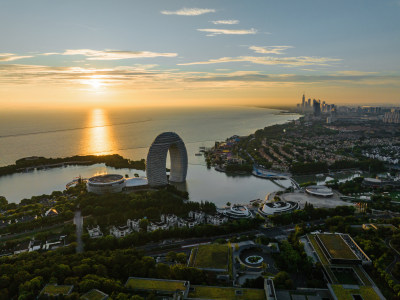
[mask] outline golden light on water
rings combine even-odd
[[[116,147],[116,141],[113,136],[112,127],[108,125],[110,125],[106,111],[102,109],[93,109],[90,113],[88,120],[87,127],[87,136],[85,140],[87,144],[85,148],[86,148],[87,153],[92,154],[99,155],[110,154]]]

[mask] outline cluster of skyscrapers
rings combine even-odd
[[[297,104],[297,108],[299,112],[306,113],[306,112],[311,113],[312,113],[316,116],[318,116],[322,114],[320,113],[332,113],[336,112],[336,106],[333,104],[328,104],[324,101],[313,99],[312,101],[310,97],[307,101],[304,93],[302,97],[302,102],[299,104]]]

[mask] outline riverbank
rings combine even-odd
[[[70,165],[92,165],[100,163],[105,163],[106,166],[117,168],[117,169],[124,168],[141,170],[145,170],[145,160],[143,159],[136,161],[132,161],[117,154],[111,155],[102,155],[98,156],[94,155],[87,155],[81,156],[77,155],[63,158],[50,158],[31,156],[33,157],[28,157],[17,160],[15,164],[2,167],[0,167],[0,176],[9,175],[16,173],[30,172],[36,170],[42,170],[67,166]]]

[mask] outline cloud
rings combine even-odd
[[[187,77],[186,80],[192,82],[269,82],[278,83],[282,82],[287,83],[309,83],[332,82],[361,82],[369,84],[374,84],[391,82],[395,82],[400,79],[400,75],[372,75],[374,74],[366,75],[338,75],[334,74],[320,75],[308,75],[286,74],[264,74],[257,72],[232,72],[234,73],[218,74],[213,74],[206,76]]]
[[[226,35],[241,35],[256,34],[257,32],[258,31],[252,28],[248,30],[240,29],[241,30],[224,29],[197,29],[198,31],[210,33],[206,36],[214,36],[223,34]]]
[[[306,75],[292,74],[267,74],[258,71],[212,72],[188,72],[177,69],[169,70],[146,69],[147,66],[122,66],[110,68],[70,67],[12,64],[0,64],[0,85],[5,86],[5,84],[12,85],[53,86],[80,88],[84,86],[91,86],[95,84],[109,88],[144,90],[181,90],[210,88],[214,89],[225,88],[233,89],[238,88],[250,88],[280,86],[289,86],[309,84],[327,85],[342,86],[346,85],[371,86],[376,85],[400,86],[400,74],[394,74],[385,75],[377,74],[355,75],[325,74]]]
[[[88,60],[111,60],[132,59],[143,58],[166,57],[175,57],[179,54],[175,53],[161,53],[146,51],[129,51],[111,50],[107,50],[101,51],[89,49],[79,49],[73,50],[69,49],[62,53],[45,53],[42,55],[81,55],[86,56]]]
[[[291,46],[262,46],[264,47],[258,46],[250,46],[249,49],[252,50],[257,53],[264,54],[279,54],[277,55],[284,54],[285,49],[294,48]]]
[[[30,58],[34,56],[19,56],[15,54],[11,53],[0,53],[0,62],[6,62],[13,61],[26,58]]]
[[[217,25],[223,24],[221,25],[231,25],[238,24],[239,22],[239,20],[218,20],[214,21],[210,21],[214,24]]]
[[[344,71],[338,71],[337,74],[344,75],[353,75],[357,76],[364,75],[377,74],[377,72],[368,72],[352,70],[346,70]]]
[[[172,15],[191,16],[195,16],[202,15],[208,13],[215,13],[216,11],[215,9],[201,8],[182,8],[182,9],[175,11],[161,11],[162,14],[167,15]]]
[[[256,64],[267,65],[277,65],[296,66],[319,65],[326,66],[330,63],[341,61],[341,59],[332,58],[324,57],[310,57],[306,56],[292,57],[265,57],[243,56],[237,57],[226,57],[204,61],[184,63],[178,65],[196,65],[215,64],[219,63],[240,62],[248,62]]]

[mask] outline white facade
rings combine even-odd
[[[110,230],[110,234],[117,238],[120,238],[125,236],[133,232],[132,231],[128,226],[112,226],[112,228]]]
[[[252,213],[250,212],[246,206],[240,205],[235,205],[227,209],[222,212],[228,217],[235,219],[248,218],[252,217]]]
[[[96,238],[103,237],[103,234],[100,229],[99,225],[97,225],[97,226],[91,229],[87,228],[88,233],[91,239],[92,238]]]
[[[210,224],[218,226],[223,224],[224,223],[228,222],[228,218],[222,215],[207,215],[207,223]]]
[[[264,202],[260,208],[259,207],[259,212],[260,214],[265,216],[277,214],[287,213],[297,209],[299,209],[299,207],[298,203],[294,202],[285,201],[277,201],[275,202]]]
[[[106,174],[104,175],[94,176],[87,181],[87,188],[88,192],[91,192],[96,194],[115,193],[120,192],[124,189],[125,185],[125,180],[123,176],[122,175],[114,174]]]
[[[134,220],[128,219],[127,222],[127,226],[133,230],[134,231],[139,232],[140,228],[140,220]]]

